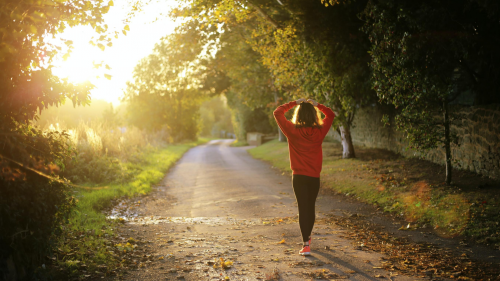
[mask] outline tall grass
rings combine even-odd
[[[67,160],[62,175],[75,183],[90,183],[94,184],[113,183],[122,183],[130,180],[137,171],[137,164],[144,162],[143,156],[145,152],[153,151],[158,148],[165,147],[169,142],[169,135],[167,131],[163,130],[153,133],[140,130],[135,127],[113,127],[101,122],[89,122],[91,123],[80,122],[78,126],[74,128],[62,128],[59,123],[49,125],[47,129],[60,131],[65,130],[68,132],[71,145],[75,152],[72,158]]]

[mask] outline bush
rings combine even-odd
[[[50,251],[61,228],[62,223],[66,220],[70,210],[75,204],[74,198],[70,196],[68,186],[62,183],[50,180],[35,173],[27,171],[24,180],[6,180],[0,177],[0,280],[14,280],[33,279],[35,275],[35,268],[40,265],[42,260],[45,256],[50,255]],[[10,263],[10,268],[6,265]]]

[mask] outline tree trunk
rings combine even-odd
[[[350,126],[349,126],[341,125],[343,126],[339,126],[339,130],[341,138],[341,142],[343,147],[343,157],[341,157],[345,159],[350,158],[355,158],[355,152],[353,144],[350,130]]]
[[[287,142],[287,138],[286,137],[278,126],[279,142]]]
[[[450,123],[448,105],[446,100],[443,105],[444,111],[444,120],[445,136],[444,140],[445,152],[446,172],[446,176],[445,181],[447,185],[451,185],[452,175],[452,171],[451,152],[451,148],[450,141],[451,143],[450,134]]]
[[[281,130],[279,126],[278,125],[278,130],[279,142],[287,142],[287,138],[286,137]],[[276,91],[273,91],[274,98],[276,105],[278,102],[278,96]]]

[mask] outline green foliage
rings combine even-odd
[[[192,29],[182,33],[177,33],[164,38],[156,45],[152,54],[142,60],[135,68],[133,81],[127,84],[124,100],[128,102],[127,108],[129,123],[143,129],[153,131],[167,128],[173,141],[190,140],[195,139],[198,132],[198,109],[202,99],[199,88],[201,83],[197,80],[198,66],[197,61],[202,49],[201,45],[197,43],[199,35]]]
[[[205,136],[220,137],[220,132],[223,131],[227,133],[233,133],[233,125],[231,119],[231,112],[227,106],[227,99],[223,96],[215,96],[213,98],[203,102],[200,107],[200,135]]]
[[[236,137],[241,141],[246,139],[246,132],[257,132],[268,133],[278,129],[271,114],[274,109],[274,101],[280,95],[272,82],[272,77],[266,67],[260,63],[260,55],[252,49],[250,45],[246,42],[246,38],[243,34],[248,33],[244,26],[223,26],[218,35],[220,37],[217,46],[218,50],[214,58],[205,62],[207,69],[207,76],[204,82],[204,88],[210,92],[223,93],[226,97],[232,113],[232,120]],[[210,40],[210,38],[205,38],[205,40]]]
[[[337,117],[336,124],[350,126],[357,107],[362,106],[372,101],[373,92],[370,90],[368,61],[369,57],[367,53],[369,43],[359,29],[364,23],[356,17],[364,8],[365,2],[361,1],[325,8],[319,2],[311,1],[290,1],[282,7],[277,7],[276,10],[284,9],[287,15],[280,23],[280,28],[276,29],[265,20],[261,20],[258,26],[252,30],[252,39],[249,40],[254,48],[262,55],[262,63],[269,68],[275,78],[275,83],[278,88],[286,91],[289,96],[294,99],[301,97],[312,97],[320,102],[333,107],[342,113]]]
[[[481,44],[490,33],[500,31],[500,24],[489,18],[487,13],[474,1],[402,1],[384,0],[369,5],[364,15],[366,22],[364,29],[372,42],[371,61],[373,85],[381,102],[394,105],[397,111],[394,121],[397,128],[403,131],[410,142],[411,147],[420,150],[432,149],[444,146],[447,167],[446,182],[451,184],[451,144],[458,144],[458,137],[450,130],[454,121],[462,118],[459,107],[450,106],[462,93],[471,91],[476,94],[476,102],[485,98],[485,90],[488,96],[499,89],[498,70],[499,55]],[[488,85],[488,90],[484,89],[483,85]],[[387,116],[384,121],[389,122]]]
[[[203,30],[207,41],[218,39],[220,46],[216,55],[217,68],[229,78],[231,84],[229,89],[241,96],[240,100],[252,107],[255,102],[262,104],[276,103],[280,97],[287,96],[285,100],[301,97],[313,98],[329,106],[333,106],[342,113],[336,118],[335,126],[343,126],[350,141],[349,129],[352,123],[356,108],[373,101],[374,93],[370,88],[369,77],[368,56],[369,43],[366,37],[359,29],[364,23],[357,16],[365,7],[366,1],[354,1],[326,8],[318,1],[287,1],[283,3],[276,1],[223,1],[219,0],[203,1],[193,0],[181,11],[176,11],[175,16],[189,17]],[[219,28],[214,31],[209,28],[215,26]]]
[[[67,52],[62,57],[67,57],[72,49],[72,42],[63,39],[61,44],[46,43],[50,37],[62,32],[68,27],[79,25],[91,25],[99,34],[105,34],[107,26],[103,24],[102,15],[106,13],[112,3],[105,3],[101,0],[83,2],[74,0],[66,1],[36,0],[18,1],[1,1],[0,9],[0,69],[0,144],[0,189],[2,204],[2,247],[1,262],[12,252],[16,251],[13,261],[20,273],[24,270],[31,273],[36,262],[40,260],[40,255],[48,250],[51,244],[49,238],[55,226],[60,222],[71,203],[67,197],[65,188],[60,183],[50,183],[20,167],[37,170],[49,174],[57,169],[54,164],[62,166],[64,157],[70,152],[66,143],[67,135],[58,131],[44,132],[29,123],[42,111],[50,105],[58,105],[68,98],[75,104],[88,104],[90,91],[93,86],[88,83],[76,85],[52,75],[51,69],[54,57],[62,52]],[[10,235],[24,230],[15,236],[14,243],[10,244]],[[30,278],[30,276],[19,276],[19,278]]]
[[[78,184],[91,182],[96,184],[111,183],[109,182],[121,183],[129,181],[137,168],[136,166],[125,164],[131,162],[139,164],[143,162],[142,155],[144,151],[152,147],[159,147],[165,145],[169,139],[169,135],[165,132],[160,131],[155,133],[150,133],[131,126],[127,127],[109,127],[108,123],[103,123],[93,122],[88,124],[81,122],[78,127],[68,130],[70,145],[75,148],[72,159],[68,159],[64,162],[65,168],[61,175]]]
[[[231,109],[232,113],[232,121],[234,129],[235,134],[238,141],[246,141],[246,136],[247,132],[271,133],[276,131],[271,125],[270,121],[275,121],[269,118],[269,111],[266,111],[265,108],[251,108],[245,104],[240,99],[238,95],[229,93],[228,96],[228,103]]]
[[[438,45],[438,35],[430,31],[429,21],[440,16],[443,11],[421,2],[417,5],[400,1],[395,6],[388,0],[386,4],[372,5],[366,13],[372,15],[366,26],[373,44],[372,51],[373,85],[381,101],[394,105],[399,110],[395,120],[396,126],[405,132],[412,146],[418,149],[424,149],[435,148],[445,141],[443,121],[435,120],[438,114],[442,116],[445,104],[454,96],[454,86],[455,82],[454,69],[459,65],[458,58],[454,57],[454,40],[447,40]]]
[[[26,172],[21,180],[7,180],[0,177],[0,264],[9,259],[16,264],[17,280],[35,278],[35,268],[39,266],[45,256],[50,255],[50,250],[56,242],[58,236],[61,232],[61,226],[66,222],[70,210],[75,204],[74,198],[70,195],[68,186],[61,183],[49,180],[33,172]],[[2,272],[1,279],[6,278],[7,272]],[[16,274],[14,271],[9,274]]]
[[[47,156],[51,154],[50,148],[51,144],[47,144],[42,133],[30,127],[29,123],[37,114],[50,105],[58,105],[68,98],[75,104],[85,104],[89,102],[88,95],[93,86],[87,83],[74,85],[52,75],[51,64],[54,57],[62,50],[61,46],[46,42],[47,38],[63,31],[67,26],[84,25],[90,25],[99,33],[103,33],[107,30],[102,21],[102,15],[108,11],[109,6],[104,4],[102,0],[97,0],[84,5],[79,1],[66,1],[62,2],[44,1],[5,1],[0,4],[1,17],[0,30],[2,34],[0,48],[0,67],[5,70],[0,73],[0,86],[2,90],[0,97],[0,127],[5,137],[2,141],[0,154],[6,157],[14,158],[27,165],[34,165],[24,160],[34,157],[41,157],[50,162],[55,160]],[[63,40],[67,53],[71,52],[72,42]],[[46,146],[41,149],[33,149],[34,142],[41,146]],[[32,135],[38,135],[34,139]]]

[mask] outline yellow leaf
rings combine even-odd
[[[130,31],[129,25],[125,25],[124,30]]]
[[[110,66],[106,64],[105,67],[106,69],[111,70],[111,67]]]
[[[114,6],[114,2],[113,1],[109,1],[108,4],[108,6]]]
[[[108,79],[109,80],[111,80],[112,76],[108,74],[104,74],[104,77]]]
[[[285,239],[283,239],[279,242],[277,243],[279,244],[285,244],[286,243]]]
[[[99,43],[97,45],[103,52],[105,50],[105,46],[103,44]]]

